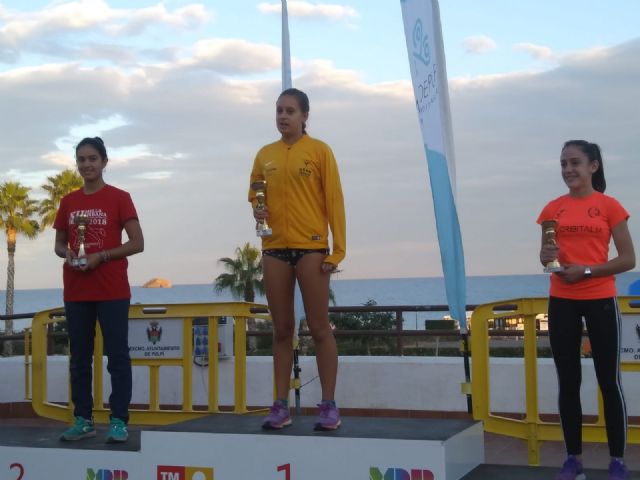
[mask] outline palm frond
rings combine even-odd
[[[245,301],[254,301],[256,292],[264,295],[264,288],[262,284],[262,271],[261,254],[260,250],[254,247],[249,243],[235,249],[236,258],[224,257],[219,259],[218,263],[222,265],[226,271],[218,276],[214,281],[214,287],[217,293],[225,290],[229,290],[234,298],[241,298]]]

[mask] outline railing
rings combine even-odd
[[[395,338],[396,352],[400,356],[404,355],[405,339],[423,337],[459,337],[461,332],[457,329],[444,329],[440,330],[434,329],[425,330],[420,328],[408,330],[404,328],[405,313],[434,312],[449,312],[448,305],[401,305],[383,306],[373,305],[371,306],[334,306],[329,308],[329,313],[392,313],[394,317],[394,326],[392,330],[387,329],[373,330],[345,330],[337,329],[333,332],[336,337],[378,337]],[[54,354],[56,340],[67,340],[67,333],[63,331],[54,331],[52,323],[48,325],[47,348],[49,354]],[[0,315],[0,320],[33,319],[38,312],[9,315]],[[23,333],[18,333],[10,335],[0,335],[0,348],[3,341],[12,341],[23,342],[28,329]],[[251,317],[268,317],[268,309],[264,306],[250,308]],[[247,337],[263,337],[272,335],[271,330],[248,330],[246,333]],[[60,318],[65,316],[62,308],[48,309],[47,312],[59,314]],[[309,331],[301,331],[300,336],[310,336]],[[477,305],[467,305],[467,311],[473,310]]]
[[[537,348],[536,316],[547,312],[548,298],[523,298],[481,305],[474,310],[471,319],[471,346],[473,354],[472,371],[472,393],[474,419],[483,421],[485,431],[501,434],[526,440],[528,444],[528,457],[530,465],[539,465],[540,457],[540,442],[548,440],[562,440],[562,432],[560,423],[541,421],[538,402]],[[492,413],[490,409],[490,404],[489,321],[506,317],[523,317],[524,323],[524,366],[526,397],[526,414],[524,419],[510,418]],[[606,436],[602,398],[600,393],[598,399],[598,415],[595,423],[583,425],[583,440],[589,442],[606,442]],[[622,315],[636,314],[640,313],[637,297],[618,297]],[[640,425],[629,425],[628,436],[628,443],[640,443]],[[630,361],[622,361],[621,371],[640,372],[640,362]],[[510,308],[504,308],[507,303]]]
[[[64,311],[60,308],[37,313],[30,313],[7,316],[0,315],[0,320],[33,318],[34,335],[31,329],[26,329],[23,334],[1,337],[0,339],[24,340],[25,356],[25,398],[40,403],[45,403],[41,411],[48,411],[47,417],[59,418],[61,405],[47,402],[42,392],[46,391],[46,364],[47,354],[53,354],[55,349],[55,341],[61,339],[66,341],[68,335],[63,331],[55,331],[54,324],[65,320]],[[404,330],[404,314],[408,312],[448,312],[447,305],[420,305],[386,306],[369,305],[365,306],[352,306],[330,307],[330,313],[375,313],[390,312],[394,314],[394,330],[334,330],[335,337],[396,337],[396,355],[403,355],[406,338],[435,337],[436,341],[441,337],[455,338],[460,336],[460,332],[454,329],[436,330]],[[237,351],[239,355],[236,367],[239,371],[236,377],[236,401],[234,412],[243,413],[246,406],[245,394],[246,388],[244,377],[246,361],[246,336],[271,336],[271,331],[247,331],[236,322],[235,326]],[[144,319],[164,318],[168,315],[178,315],[191,322],[203,313],[199,310],[194,310],[211,304],[199,305],[187,304],[185,305],[151,306],[135,305],[131,307],[130,316],[139,315],[140,308]],[[148,364],[150,372],[150,411],[158,410],[159,367],[163,365],[181,365],[185,370],[183,378],[190,378],[191,365],[187,364],[193,345],[185,343],[183,347],[184,353],[181,360],[164,361],[156,364],[134,360],[133,365]],[[94,395],[99,420],[105,413],[102,403],[102,363],[101,334],[96,335],[95,361],[94,365],[96,384],[101,388]],[[242,311],[245,321],[247,316],[269,319],[267,306],[241,303],[239,304],[213,304],[214,305],[241,305],[250,311]],[[183,411],[190,411],[190,388],[185,384],[182,389],[185,394]],[[133,412],[131,421],[136,422],[139,417],[149,415],[149,409],[143,413]],[[463,393],[467,394],[470,408],[470,385],[467,378],[467,383],[463,383]],[[299,395],[299,383],[294,376],[292,383],[297,399]],[[209,351],[215,351],[216,338],[212,336],[209,339]],[[209,371],[210,377],[217,375],[217,362]],[[459,351],[464,353],[463,342],[454,342]],[[35,362],[36,371],[32,372],[34,365],[32,358],[32,351],[36,357]],[[210,323],[214,322],[214,317],[203,315]],[[309,336],[309,332],[302,331],[299,336]],[[36,390],[34,399],[32,392],[32,384]],[[472,310],[476,305],[469,305],[467,309]],[[189,326],[185,324],[184,331],[189,330]],[[217,392],[213,392],[215,398],[217,403]],[[210,401],[207,408],[212,409]],[[167,314],[167,307],[172,310]],[[221,317],[225,312],[218,312]],[[188,338],[185,332],[184,339]]]
[[[246,336],[272,335],[270,331],[246,332],[246,317],[269,319],[267,306],[244,303],[222,303],[218,304],[192,304],[157,306],[131,305],[129,315],[131,321],[142,320],[165,319],[179,317],[183,322],[182,356],[176,359],[133,359],[132,366],[143,365],[149,367],[150,408],[143,410],[132,409],[130,422],[162,424],[180,421],[204,414],[219,411],[217,386],[218,364],[216,355],[211,356],[208,372],[210,388],[207,410],[196,414],[191,401],[191,382],[193,346],[191,342],[191,332],[196,318],[206,317],[210,332],[217,334],[217,328],[210,328],[222,317],[234,317],[235,345],[234,413],[247,413],[246,402]],[[31,400],[35,411],[42,416],[64,420],[71,419],[72,404],[51,403],[46,399],[47,385],[47,354],[54,353],[54,339],[66,339],[66,332],[54,330],[54,325],[65,320],[64,310],[57,308],[37,313],[8,316],[0,316],[0,320],[24,318],[33,318],[32,327],[22,334],[4,338],[24,339],[25,376],[25,398]],[[459,330],[404,330],[404,312],[446,312],[449,308],[445,305],[426,306],[414,305],[410,306],[377,306],[331,307],[330,313],[347,313],[394,312],[394,330],[379,330],[335,331],[335,336],[396,337],[397,354],[403,355],[403,339],[409,337],[455,337],[459,335]],[[183,401],[181,411],[161,409],[159,403],[159,370],[161,366],[180,366],[183,371]],[[102,342],[98,324],[94,350],[94,402],[96,420],[101,421],[107,418],[108,411],[104,408],[102,356]],[[217,336],[211,333],[208,338],[208,351],[213,352],[217,350]],[[292,384],[298,396],[299,383],[294,380]],[[309,332],[301,332],[302,337]]]
[[[234,405],[232,413],[240,414],[249,413],[246,403],[246,317],[268,318],[248,311],[257,304],[232,302],[211,304],[130,305],[129,316],[130,321],[181,321],[181,354],[174,358],[132,358],[132,365],[149,367],[149,409],[131,409],[130,422],[134,424],[147,424],[162,425],[196,418],[213,413],[221,413],[218,402],[218,355],[209,355],[208,382],[208,402],[204,410],[195,410],[192,400],[192,380],[193,352],[192,335],[194,318],[207,317],[209,330],[208,346],[209,352],[216,352],[218,347],[218,322],[221,317],[234,318]],[[72,419],[72,405],[55,404],[47,400],[47,338],[50,325],[63,320],[58,308],[37,313],[34,317],[31,335],[27,334],[26,343],[32,356],[32,405],[37,414],[45,417],[68,421]],[[181,410],[161,408],[159,400],[160,383],[159,368],[169,366],[182,367],[182,406]],[[98,324],[94,349],[93,378],[94,416],[98,422],[108,422],[109,411],[104,407],[103,384],[103,346]]]
[[[395,338],[396,348],[396,353],[400,356],[404,355],[404,339],[422,337],[459,337],[461,332],[457,329],[444,329],[440,330],[432,329],[427,330],[423,329],[404,329],[405,313],[436,312],[448,312],[450,308],[446,305],[393,305],[389,306],[373,305],[363,306],[335,306],[329,307],[329,314],[352,313],[392,313],[394,317],[394,329],[364,330],[348,330],[334,329],[333,334],[337,337],[376,337]],[[248,332],[248,336],[266,336],[271,335],[271,331],[254,331]],[[269,314],[266,307],[250,309],[254,313]],[[298,334],[303,337],[311,336],[310,332],[301,330]],[[468,305],[466,310],[473,310],[476,305]]]
[[[473,393],[473,414],[475,419],[483,421],[486,431],[523,439],[528,442],[529,464],[538,465],[540,443],[549,440],[562,440],[560,424],[541,420],[538,403],[537,338],[546,336],[546,332],[538,331],[536,317],[547,312],[547,298],[524,298],[479,305],[469,305],[466,309],[474,311],[471,320],[471,345],[473,353],[473,383],[468,391],[463,383],[463,394]],[[208,403],[205,410],[195,410],[191,404],[190,388],[193,346],[190,340],[194,317],[206,317],[209,327],[208,350],[215,353],[217,345],[217,319],[223,316],[234,318],[235,375],[233,413],[246,413],[246,335],[271,335],[270,331],[246,332],[246,317],[268,319],[268,311],[264,305],[240,303],[154,306],[132,305],[129,313],[132,320],[166,319],[180,317],[183,322],[183,352],[180,359],[133,360],[133,365],[146,365],[150,370],[150,408],[146,410],[132,410],[132,423],[164,424],[196,417],[219,411],[217,385],[218,358],[210,354]],[[511,418],[490,412],[490,364],[489,337],[523,337],[526,408],[524,419]],[[29,386],[33,385],[33,406],[40,415],[67,420],[71,417],[71,406],[54,404],[46,401],[46,354],[51,337],[59,334],[52,331],[53,324],[63,318],[59,309],[37,313],[34,318],[32,332],[27,331],[25,337],[25,391],[29,397]],[[355,312],[395,312],[395,328],[391,330],[334,331],[336,336],[392,336],[396,338],[398,354],[402,354],[404,338],[442,336],[455,337],[461,334],[456,330],[427,331],[423,330],[404,330],[403,321],[405,312],[448,312],[447,305],[430,306],[386,306],[330,307],[332,313]],[[164,411],[159,404],[159,367],[168,365],[180,366],[183,370],[183,404],[181,410]],[[583,426],[583,438],[587,441],[606,442],[602,400],[599,394],[597,421]],[[95,384],[102,388],[102,361],[101,336],[97,335],[94,366]],[[639,297],[619,297],[622,314],[626,316],[640,313]],[[94,395],[97,421],[106,421],[108,412],[104,407],[102,394],[100,390]],[[490,328],[490,324],[503,326],[507,319],[519,319],[524,330],[509,330]],[[640,443],[640,425],[630,425],[628,438],[630,443]],[[622,362],[622,371],[640,372],[640,362]],[[30,383],[29,366],[33,367]]]

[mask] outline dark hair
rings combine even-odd
[[[285,96],[291,96],[295,98],[302,113],[308,113],[310,110],[310,106],[309,99],[306,93],[298,89],[294,88],[288,88],[281,93],[278,98]],[[306,134],[306,122],[303,122],[302,127],[303,127],[302,131]]]
[[[592,174],[592,185],[594,189],[599,192],[604,193],[606,188],[606,182],[604,174],[602,157],[600,148],[597,144],[588,142],[584,140],[570,140],[564,143],[563,150],[570,146],[575,146],[581,149],[583,153],[585,153],[591,162],[597,161],[599,165],[598,169]]]
[[[76,156],[79,149],[83,146],[87,145],[91,146],[97,150],[103,160],[108,160],[107,151],[106,153],[106,148],[103,141],[100,137],[86,137],[80,141],[76,147]]]

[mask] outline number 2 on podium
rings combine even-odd
[[[291,480],[291,469],[290,464],[285,464],[277,467],[277,471],[279,472],[284,471],[285,473],[285,479],[283,480]]]
[[[18,477],[16,477],[16,480],[20,480],[23,478],[24,474],[25,473],[24,468],[21,464],[17,463],[12,463],[14,464],[11,464],[9,469],[12,470],[17,469],[18,471]]]

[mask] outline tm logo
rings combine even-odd
[[[388,468],[384,474],[376,467],[370,467],[369,480],[434,480],[434,474],[429,470],[413,469],[409,471],[399,468]]]
[[[128,480],[128,472],[124,470],[110,470],[104,469],[94,470],[88,467],[87,472],[87,480]]]
[[[424,31],[422,22],[419,18],[414,25],[413,34],[413,44],[414,50],[413,54],[415,58],[421,61],[424,65],[428,66],[431,61],[430,56],[430,52],[429,37]]]
[[[214,472],[213,468],[207,467],[195,467],[173,466],[157,466],[157,480],[214,480]]]

